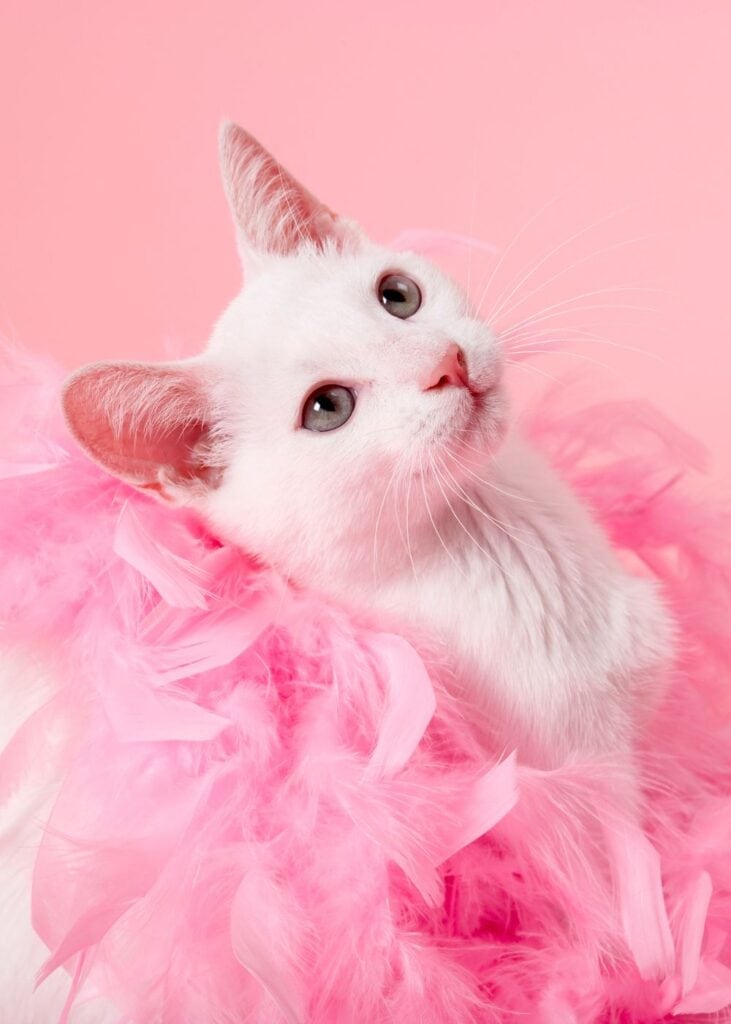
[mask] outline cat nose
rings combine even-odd
[[[469,379],[465,357],[461,348],[455,343],[451,343],[434,369],[423,378],[421,385],[423,391],[438,389],[451,385],[462,387],[468,387]]]

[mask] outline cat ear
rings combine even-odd
[[[119,362],[93,364],[78,371],[66,381],[62,397],[63,409],[71,432],[91,458],[113,474],[140,488],[155,491],[162,497],[173,500],[184,497],[185,492],[200,491],[215,484],[220,473],[211,396],[211,383],[200,364],[182,363],[151,365]]]
[[[220,133],[220,163],[225,190],[235,220],[242,256],[260,253],[268,253],[285,256],[294,254],[301,246],[309,244],[320,250],[330,243],[340,250],[357,242],[360,234],[354,224],[340,218],[311,194],[251,135],[238,125],[228,122],[222,125]]]

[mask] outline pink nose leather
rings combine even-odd
[[[423,378],[421,385],[424,391],[441,388],[450,385],[468,387],[469,379],[464,354],[457,344],[451,342],[442,358],[430,373]]]

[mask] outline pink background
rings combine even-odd
[[[512,317],[606,286],[658,287],[661,291],[606,294],[575,303],[644,307],[581,311],[568,321],[617,344],[574,342],[572,351],[606,365],[586,364],[631,393],[649,396],[711,445],[716,473],[731,481],[728,398],[731,363],[731,3],[668,0],[519,2],[369,3],[166,2],[113,4],[79,0],[67,4],[4,0],[0,36],[0,100],[4,133],[0,166],[0,330],[73,364],[110,356],[162,358],[171,346],[189,353],[203,342],[216,315],[238,286],[239,272],[216,164],[215,135],[220,117],[234,117],[256,134],[320,196],[384,240],[403,226],[431,226],[478,234],[504,248],[528,220],[498,271],[486,306],[540,257],[584,228],[525,283],[521,295],[548,280]],[[484,261],[472,261],[473,284],[485,278]]]

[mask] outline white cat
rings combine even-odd
[[[251,136],[233,124],[222,129],[222,167],[246,273],[246,285],[221,317],[202,356],[161,365],[99,363],[76,372],[66,385],[64,404],[69,426],[88,454],[111,472],[167,501],[195,507],[219,535],[256,553],[300,585],[316,588],[353,607],[372,609],[444,643],[460,691],[491,728],[490,743],[518,748],[522,760],[552,766],[572,756],[630,755],[634,715],[655,687],[672,646],[672,628],[653,584],[625,572],[589,513],[542,459],[509,425],[499,342],[452,281],[418,255],[381,248],[316,200]],[[2,863],[3,935],[0,950],[0,1021],[53,1023],[63,986],[29,997],[32,974],[43,954],[27,926],[29,877],[39,788],[30,782],[27,805],[20,809],[16,856]],[[28,712],[16,704],[8,710],[7,731]],[[50,799],[53,781],[46,778],[43,799]]]
[[[523,757],[552,764],[572,751],[607,752],[629,743],[632,714],[630,690],[668,655],[669,625],[650,582],[629,577],[578,500],[508,426],[500,345],[486,324],[475,318],[464,294],[435,267],[412,253],[394,252],[369,242],[356,226],[335,216],[297,183],[251,136],[233,124],[222,131],[222,166],[247,278],[245,287],[222,316],[203,355],[168,367],[101,363],[77,372],[66,387],[65,406],[71,430],[90,455],[112,472],[169,500],[195,506],[221,536],[259,554],[295,581],[360,606],[380,609],[443,638],[476,703],[505,720],[502,742],[518,742]]]

